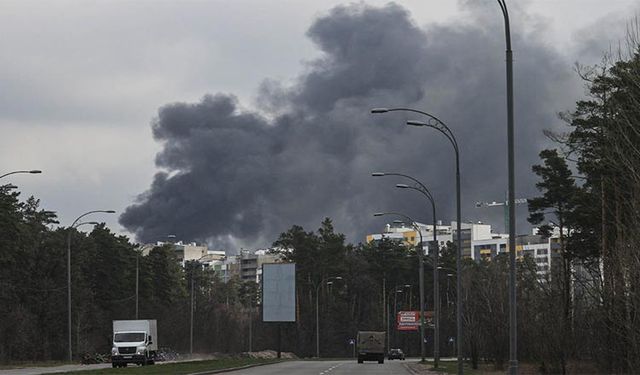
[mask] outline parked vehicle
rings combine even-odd
[[[113,343],[111,355],[112,367],[126,367],[128,363],[134,363],[142,366],[155,363],[158,345],[157,338],[157,325],[156,320],[117,320],[113,322]]]
[[[404,352],[400,349],[398,348],[393,348],[395,349],[390,349],[387,355],[387,358],[390,360],[396,359],[401,360],[405,360],[405,356]]]
[[[357,337],[357,346],[358,358],[357,356],[358,363],[362,363],[365,361],[378,361],[379,364],[383,364],[385,356],[385,342],[386,332],[366,331],[359,331]]]

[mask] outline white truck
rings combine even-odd
[[[156,320],[113,320],[113,338],[111,358],[113,368],[120,367],[126,367],[128,363],[133,363],[144,366],[155,362],[158,345],[157,338],[157,324]]]

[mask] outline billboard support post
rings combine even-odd
[[[277,358],[280,359],[281,357],[282,334],[282,323],[277,323],[277,328],[278,332],[277,337],[278,344],[277,345]]]

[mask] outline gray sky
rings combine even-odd
[[[41,199],[44,207],[58,212],[61,224],[69,225],[77,215],[92,209],[114,209],[121,213],[136,200],[137,196],[147,190],[159,169],[153,161],[164,145],[153,138],[150,124],[162,106],[176,102],[199,103],[205,94],[227,93],[238,97],[237,108],[274,118],[291,105],[307,101],[290,90],[284,92],[288,102],[273,113],[266,113],[263,82],[267,79],[289,89],[302,88],[309,96],[320,95],[307,74],[314,71],[314,63],[324,56],[317,43],[329,43],[328,30],[317,30],[313,41],[306,31],[320,19],[329,19],[330,10],[344,1],[238,1],[3,1],[0,5],[0,88],[0,172],[21,169],[42,168],[42,176],[16,175],[9,182],[19,186],[24,198],[31,194]],[[551,69],[561,69],[558,88],[542,87],[535,95],[566,89],[558,95],[544,98],[545,117],[569,108],[582,91],[580,81],[570,75],[573,62],[596,62],[603,50],[623,36],[625,23],[638,11],[637,1],[620,0],[531,0],[515,5],[510,2],[513,38],[526,37],[520,45],[514,43],[517,70],[526,71],[529,48],[552,57]],[[459,43],[450,33],[464,27],[496,34],[496,44],[487,45],[497,62],[504,62],[500,8],[491,0],[419,0],[396,2],[407,11],[409,20],[427,34],[441,37],[430,41],[433,50],[450,51],[441,42]],[[343,212],[328,211],[302,217],[291,207],[293,217],[315,229],[323,216],[342,217],[336,228],[354,236],[377,228],[370,221],[355,221]],[[284,221],[280,227],[259,225],[254,234],[238,243],[268,246],[287,225]],[[456,110],[428,95],[414,102],[432,104],[447,116]],[[425,71],[425,82],[442,89],[444,97],[457,95],[445,92],[448,86],[431,78],[438,73]],[[472,60],[474,52],[452,49],[448,59],[465,56]],[[127,233],[114,216],[106,221],[117,232]],[[225,237],[224,232],[194,233],[191,237]],[[471,208],[473,199],[494,200],[501,196],[469,196],[468,203]],[[388,1],[365,1],[366,6],[384,7]],[[482,214],[467,208],[472,219],[482,218]],[[516,86],[516,94],[526,95],[526,88]],[[499,219],[500,215],[487,213],[488,221]],[[368,105],[374,96],[358,97]],[[516,120],[526,124],[527,119],[516,114]],[[363,169],[375,168],[375,164],[363,163]],[[540,124],[541,128],[551,128],[559,124]],[[366,157],[367,161],[382,163],[381,159]],[[238,234],[238,229],[228,228],[229,235]],[[353,171],[359,164],[349,157]],[[366,203],[354,204],[354,209],[365,207]],[[264,127],[275,125],[267,120]],[[241,216],[253,211],[235,213]]]

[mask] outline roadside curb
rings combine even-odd
[[[444,375],[444,373],[443,372],[435,371],[429,369],[423,368],[414,368],[411,364],[418,365],[419,367],[419,362],[415,362],[411,363],[407,363],[403,364],[403,365],[407,371],[411,373],[413,375]]]
[[[188,375],[206,375],[223,373],[228,372],[241,370],[256,367],[269,365],[281,363],[286,361],[281,360],[277,361],[265,363],[261,363],[242,366],[238,367],[222,369],[199,372],[187,374]]]
[[[407,371],[414,375],[419,375],[419,373],[414,370],[408,363],[403,363],[403,365]]]

